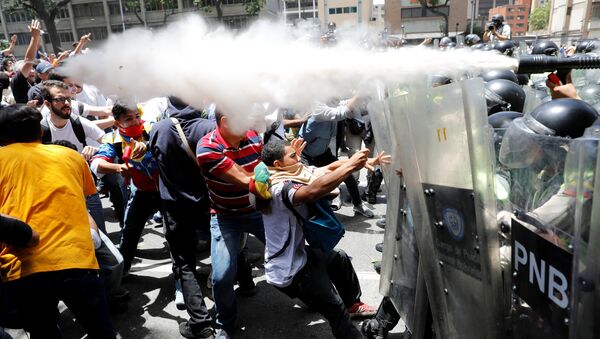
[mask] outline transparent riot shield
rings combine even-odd
[[[401,177],[396,174],[395,169],[400,168],[399,160],[396,154],[396,139],[390,123],[391,118],[388,102],[386,98],[387,93],[381,84],[377,90],[377,98],[370,103],[368,110],[375,137],[377,151],[384,151],[392,156],[392,164],[382,167],[387,190],[386,228],[385,232],[380,283],[380,292],[389,297],[411,333],[419,332],[415,323],[415,313],[418,267],[418,256],[414,234],[413,224],[410,218],[410,211],[405,195],[405,187]],[[427,302],[420,302],[421,305]]]
[[[575,197],[570,182],[574,179],[568,179],[566,168],[570,167],[567,153],[572,143],[570,139],[551,136],[539,122],[527,114],[523,117],[515,119],[504,135],[500,149],[498,168],[502,168],[509,186],[509,206],[503,209],[516,212],[510,223],[510,238],[512,299],[511,320],[513,338],[566,338],[569,332],[569,302],[571,293],[572,257],[572,241],[575,205]]]
[[[541,103],[541,101],[536,95],[536,90],[529,86],[524,86],[522,87],[525,93],[526,97],[522,113],[528,113],[530,112]]]
[[[570,338],[600,338],[600,323],[597,318],[600,311],[600,199],[595,199],[595,193],[600,191],[600,180],[595,180],[600,171],[600,126],[593,126],[588,129],[583,137],[576,139],[572,142],[565,170],[568,181],[565,189],[571,189],[576,196],[574,229],[575,235],[573,242],[575,262],[573,267],[571,316],[569,320],[571,325]],[[572,181],[573,185],[569,185]]]
[[[483,81],[476,78],[434,88],[422,86],[426,81],[415,81],[406,100],[399,98],[390,98],[391,114],[397,122],[394,126],[398,137],[399,155],[407,189],[407,195],[414,224],[420,259],[420,267],[425,280],[436,336],[440,338],[498,338],[503,336],[500,267],[494,188],[492,131],[487,125],[487,115]]]

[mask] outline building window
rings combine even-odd
[[[16,33],[17,38],[16,45],[20,45],[18,46],[24,45],[28,45],[30,41],[30,34],[28,33]]]
[[[524,24],[520,23],[516,24],[516,27],[519,28],[523,28],[524,26]]]
[[[159,11],[171,9],[177,9],[177,1],[175,0],[172,0],[168,1],[161,1],[151,2],[149,1],[145,2],[145,6],[147,11]]]
[[[7,13],[6,17],[6,21],[9,22],[25,22],[30,21],[34,18],[33,17],[29,12],[19,10],[21,11],[14,11]]]
[[[245,16],[242,15],[238,16],[227,16],[223,18],[223,23],[228,27],[231,29],[242,29],[248,26],[251,21],[254,17],[252,16]]]
[[[508,15],[507,20],[513,20],[514,18],[514,16],[509,16]]]
[[[194,0],[183,0],[183,8],[192,8],[197,6],[194,4]]]
[[[523,20],[526,18],[523,16],[517,16],[517,20]]]
[[[594,18],[600,18],[600,3],[596,3],[598,2],[592,4],[592,12],[591,17]]]
[[[335,14],[335,8],[329,8],[329,12],[330,16],[331,14]]]
[[[78,4],[72,6],[75,17],[88,17],[103,16],[104,12],[102,3],[91,3],[87,4]]]
[[[91,28],[79,28],[78,31],[78,36],[82,36],[88,33],[92,33],[92,40],[103,40],[108,38],[108,34],[107,29],[106,27],[93,27]]]
[[[356,6],[352,6],[351,8],[350,6],[350,13],[357,13],[357,8]]]
[[[421,7],[416,7],[412,8],[401,8],[401,18],[410,18],[431,17],[435,17],[440,15],[435,13],[428,9]],[[445,15],[449,15],[449,6],[445,6],[441,7],[437,7],[435,10],[438,12],[444,13]]]
[[[73,37],[72,32],[58,32],[60,42],[63,43],[72,43],[74,42],[74,38]]]

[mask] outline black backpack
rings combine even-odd
[[[87,146],[85,133],[79,117],[75,117],[71,116],[70,119],[72,127],[78,141],[85,147]],[[42,141],[43,144],[49,144],[52,142],[52,138],[51,131],[48,124],[48,118],[44,118],[46,119],[42,119],[41,124],[43,130]]]

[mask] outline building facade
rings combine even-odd
[[[62,50],[73,49],[72,44],[85,34],[92,33],[91,47],[105,40],[112,34],[121,32],[125,29],[136,27],[158,28],[183,16],[190,13],[203,16],[210,20],[215,20],[217,16],[214,8],[210,11],[196,7],[193,0],[177,0],[175,5],[169,8],[153,6],[143,0],[140,0],[140,12],[127,11],[125,7],[120,7],[124,0],[73,0],[60,10],[55,20]],[[13,35],[17,35],[17,44],[14,55],[23,56],[29,42],[29,35],[27,27],[32,18],[32,14],[23,9],[10,10],[2,7],[2,1],[0,1],[0,39],[6,39]],[[234,29],[242,28],[257,17],[246,12],[243,0],[223,0],[223,24]],[[44,34],[43,50],[52,52],[52,48],[47,34]],[[267,12],[267,8],[263,8],[262,12]]]
[[[551,8],[548,32],[549,37],[559,40],[563,43],[569,43],[580,39],[595,38],[600,38],[600,0],[554,0],[551,4]]]
[[[418,40],[426,38],[439,38],[443,36],[444,27],[445,23],[443,17],[436,13],[421,6],[417,0],[386,0],[384,18],[386,27],[389,33],[399,35],[408,40]],[[437,7],[436,11],[444,13],[448,16],[448,36],[464,33],[467,28],[467,20],[471,6],[468,1],[462,0],[450,0],[447,6]]]

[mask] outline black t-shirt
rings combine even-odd
[[[25,104],[28,102],[28,92],[31,86],[24,75],[19,71],[14,78],[13,76],[10,86],[16,103]]]

